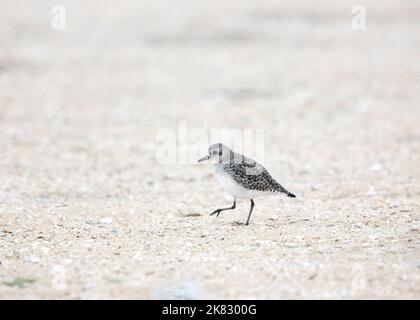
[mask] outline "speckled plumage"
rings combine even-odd
[[[263,166],[249,158],[243,157],[243,161],[236,161],[232,163],[226,163],[216,164],[216,170],[217,174],[222,174],[224,173],[228,175],[237,183],[245,189],[269,193],[284,193],[290,196],[294,196],[289,192],[274,179]]]
[[[289,192],[273,178],[263,166],[255,161],[241,154],[235,152],[222,144],[218,143],[210,146],[208,159],[214,163],[219,181],[227,192],[231,194],[235,197],[246,198],[251,198],[262,195],[267,194],[283,193],[290,197],[295,197]]]

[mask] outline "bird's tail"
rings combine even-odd
[[[277,183],[277,191],[280,192],[285,193],[288,197],[295,198],[296,196],[284,188],[284,187]]]

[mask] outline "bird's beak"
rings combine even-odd
[[[207,155],[203,157],[198,160],[198,162],[200,162],[205,161],[210,159],[210,157],[211,156]]]

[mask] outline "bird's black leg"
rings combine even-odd
[[[235,197],[232,207],[224,208],[215,210],[215,211],[210,214],[211,215],[217,214],[218,217],[220,213],[221,212],[225,210],[232,210],[236,208],[236,199]]]
[[[252,212],[254,207],[254,202],[252,198],[251,200],[251,204],[249,213],[248,218],[245,224],[245,225],[249,225],[249,223],[251,215]]]

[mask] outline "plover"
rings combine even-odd
[[[256,197],[266,195],[284,194],[290,197],[297,197],[288,191],[274,179],[262,165],[253,160],[233,151],[226,146],[220,143],[216,143],[211,145],[208,150],[208,154],[197,161],[200,162],[209,160],[215,165],[216,173],[218,179],[225,191],[234,197],[234,201],[232,207],[217,209],[209,215],[218,215],[223,211],[228,210],[232,210],[236,208],[236,199],[241,198],[250,199],[251,205],[247,220],[245,225],[249,225],[250,218],[255,204],[253,199]]]

